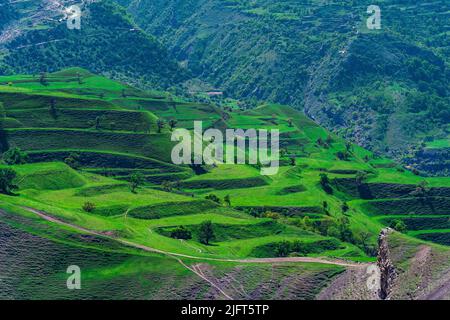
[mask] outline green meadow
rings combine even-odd
[[[94,250],[103,254],[112,252],[105,265],[91,266],[89,276],[124,281],[131,274],[150,272],[167,275],[173,272],[183,281],[192,281],[181,266],[171,260],[173,255],[183,255],[186,260],[211,261],[218,268],[228,268],[231,260],[304,256],[336,258],[354,261],[376,261],[377,235],[383,227],[390,226],[411,236],[445,245],[450,243],[450,226],[447,221],[450,205],[450,184],[448,178],[423,177],[357,146],[348,143],[314,123],[300,112],[284,105],[266,104],[250,110],[222,109],[214,105],[186,101],[163,92],[142,91],[76,68],[46,75],[44,81],[38,76],[22,76],[0,77],[0,99],[3,149],[19,148],[29,156],[25,164],[1,165],[0,169],[12,168],[16,173],[14,195],[0,194],[0,208],[9,214],[2,215],[1,222],[40,237],[57,241],[59,247],[66,245],[82,250]],[[279,129],[281,156],[279,172],[272,176],[261,176],[259,165],[235,165],[219,164],[199,167],[171,164],[170,157],[173,144],[169,136],[174,128],[192,129],[194,121],[202,120],[204,128],[232,128]],[[70,235],[80,233],[72,228],[51,223],[30,212],[27,208],[37,209],[58,220],[105,236],[104,240],[109,245],[87,244]],[[214,235],[206,245],[201,239],[202,223],[211,221]],[[124,241],[154,249],[167,255],[144,252],[124,246]],[[172,233],[180,227],[191,235],[186,239],[175,238]],[[141,178],[135,189],[130,187],[136,176]],[[63,235],[56,235],[58,227],[65,231]],[[162,290],[153,296],[161,296]]]

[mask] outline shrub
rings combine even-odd
[[[341,207],[343,212],[345,213],[346,212],[349,210],[349,207],[347,203],[345,201],[342,205],[342,207]]]
[[[214,194],[210,194],[206,196],[205,199],[212,201],[216,203],[220,204],[221,202],[220,198],[218,197]]]
[[[224,198],[224,202],[227,206],[231,206],[231,199],[230,195],[226,195]]]
[[[160,119],[158,119],[157,122],[158,133],[161,133],[162,129],[165,127],[165,123],[164,120]]]
[[[184,226],[180,226],[171,232],[171,238],[187,240],[192,239],[192,235],[191,231],[187,230]]]
[[[276,213],[277,212],[273,212],[267,211],[269,212],[265,212],[263,216],[266,218],[268,218],[276,220],[280,218],[280,214]]]
[[[89,202],[85,202],[82,207],[83,211],[90,213],[94,211],[96,207],[97,206],[93,203]]]
[[[171,192],[173,189],[173,183],[169,181],[166,180],[162,182],[161,187],[164,191],[169,192]]]
[[[284,257],[288,256],[291,251],[291,244],[287,241],[282,241],[278,243],[277,243],[275,247],[275,252],[276,256],[280,257]]]
[[[406,231],[407,229],[407,227],[403,220],[396,219],[394,220],[392,220],[389,226],[393,229],[397,231],[402,233]]]
[[[12,191],[18,189],[18,186],[14,184],[14,180],[17,176],[16,172],[12,169],[8,168],[3,168],[5,169],[0,169],[0,193],[6,194],[8,195],[12,194]]]
[[[5,164],[10,165],[25,164],[28,160],[28,154],[22,151],[18,148],[11,148],[2,155],[2,159]]]
[[[339,160],[348,161],[350,156],[349,152],[347,151],[338,151],[336,154],[336,156]]]
[[[80,156],[79,155],[75,153],[71,153],[68,157],[64,159],[64,162],[69,166],[72,168],[77,170],[78,169],[82,166],[81,165],[79,161]]]

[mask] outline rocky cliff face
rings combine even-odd
[[[379,247],[378,252],[377,266],[379,267],[380,271],[380,284],[379,297],[384,300],[389,299],[392,287],[397,277],[397,272],[392,262],[390,257],[390,253],[388,243],[388,234],[393,231],[389,228],[387,228],[382,230],[379,236],[378,243]]]

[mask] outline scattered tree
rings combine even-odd
[[[331,145],[334,141],[334,140],[331,135],[327,135],[326,141],[327,145]]]
[[[214,194],[210,194],[206,196],[205,199],[212,201],[216,203],[220,204],[221,202],[220,198],[218,197]]]
[[[341,207],[341,208],[344,213],[348,211],[349,210],[349,206],[348,206],[347,202],[343,202],[342,206]]]
[[[368,242],[372,235],[370,232],[364,231],[362,231],[358,233],[357,234],[355,237],[363,247],[364,251],[367,252],[368,246]]]
[[[351,153],[353,149],[353,146],[351,142],[347,141],[345,145],[346,151],[349,153]]]
[[[268,218],[275,220],[277,220],[281,218],[280,214],[275,212],[268,211],[264,213],[263,217]]]
[[[165,180],[167,181],[163,181],[161,185],[162,189],[167,192],[171,192],[173,188],[173,184],[169,181]]]
[[[91,213],[96,209],[96,205],[94,203],[90,202],[85,202],[82,207],[83,211],[88,212],[86,213]]]
[[[99,116],[98,115],[95,119],[95,129],[97,130],[101,129],[100,128],[101,117]]]
[[[276,244],[275,251],[276,256],[281,257],[285,257],[289,255],[291,246],[289,242],[287,241],[281,241]]]
[[[391,221],[389,226],[393,229],[397,231],[402,233],[406,231],[407,229],[407,227],[403,220],[396,219]]]
[[[164,128],[165,124],[164,120],[160,119],[157,120],[158,133],[161,133],[162,129]]]
[[[132,193],[136,193],[136,189],[141,186],[144,182],[144,178],[142,174],[140,173],[135,173],[131,175],[129,183],[129,187]]]
[[[290,119],[287,119],[288,125],[289,127],[293,127],[293,122],[292,118],[288,118]]]
[[[16,172],[13,169],[9,168],[2,168],[4,169],[0,169],[0,193],[6,194],[7,195],[11,195],[14,190],[18,189],[18,187],[14,182],[17,176]]]
[[[48,85],[47,78],[47,74],[45,72],[41,72],[40,76],[39,81],[41,85],[46,86]]]
[[[75,153],[70,153],[70,155],[66,158],[64,160],[65,163],[72,168],[76,170],[77,170],[81,167],[80,160],[79,162],[80,157],[79,154]]]
[[[336,157],[340,160],[344,161],[348,161],[350,157],[350,153],[347,151],[339,151],[336,153]]]
[[[192,235],[191,231],[190,231],[183,226],[179,226],[181,227],[178,227],[174,230],[171,233],[171,238],[186,240],[192,239]]]
[[[12,148],[11,148],[2,155],[2,160],[5,164],[10,165],[16,165],[25,164],[28,160],[28,154],[25,152],[21,151],[21,149],[16,147]]]
[[[429,195],[429,192],[430,190],[428,186],[428,182],[425,180],[423,180],[417,185],[415,190],[411,192],[411,195],[418,197],[425,198]]]
[[[231,207],[231,199],[230,195],[226,195],[224,198],[224,202],[227,206]]]
[[[292,166],[296,166],[296,158],[292,157],[290,159],[290,165]]]
[[[214,239],[215,237],[213,227],[213,225],[211,221],[205,221],[201,223],[199,230],[199,241],[204,244],[207,245],[209,245],[210,241]]]
[[[175,128],[177,124],[177,120],[173,119],[169,120],[169,126],[171,131]]]
[[[78,84],[80,84],[81,86],[82,82],[83,84],[81,74],[78,72],[76,73],[77,77]]]
[[[53,119],[57,119],[58,116],[57,111],[56,104],[56,100],[53,98],[51,98],[50,103],[49,112]]]
[[[319,137],[316,142],[318,146],[324,146],[325,144],[321,137]]]

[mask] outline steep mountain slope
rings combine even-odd
[[[120,0],[141,27],[161,39],[170,49],[175,58],[189,67],[196,76],[235,96],[274,101],[303,108],[308,115],[323,125],[360,145],[393,157],[419,170],[433,174],[449,174],[449,147],[428,147],[431,140],[449,140],[450,104],[448,90],[450,77],[449,64],[448,31],[449,5],[447,1],[424,2],[392,0],[377,2],[382,11],[382,30],[368,30],[366,25],[368,1],[313,1],[303,2],[258,0],[253,2],[233,0],[228,1],[206,0],[195,1],[183,0],[146,2],[142,1]]]
[[[3,27],[0,37],[0,48],[2,52],[0,60],[0,74],[25,73],[38,74],[42,72],[51,72],[73,66],[81,66],[99,73],[105,73],[117,79],[122,79],[135,84],[164,88],[186,78],[186,72],[170,59],[166,51],[156,39],[146,34],[136,26],[123,9],[111,1],[105,1],[82,4],[81,29],[69,29],[64,18],[67,14],[63,11],[72,4],[78,4],[72,1],[40,0],[42,1],[19,1],[11,3],[3,3],[2,8],[8,8],[9,12],[1,10],[3,14],[11,18]]]
[[[330,284],[352,278],[354,286],[366,283],[368,263],[374,263],[377,252],[377,236],[382,228],[389,225],[408,235],[407,244],[416,241],[411,236],[439,243],[445,257],[448,251],[450,231],[442,220],[448,215],[450,185],[446,178],[423,178],[403,169],[390,160],[379,157],[330,133],[297,111],[287,106],[267,103],[250,110],[241,110],[232,103],[221,108],[214,105],[186,101],[163,92],[147,92],[98,76],[77,67],[42,76],[0,76],[1,136],[5,149],[19,147],[28,153],[28,164],[0,164],[0,170],[11,169],[18,174],[14,182],[19,188],[14,195],[0,194],[0,238],[7,248],[0,248],[0,257],[8,262],[0,272],[2,291],[16,297],[36,297],[36,284],[47,280],[49,284],[41,294],[52,298],[108,297],[110,291],[101,291],[106,285],[118,288],[112,296],[119,298],[197,298],[312,299],[318,297],[338,297],[340,291],[319,292]],[[269,177],[260,176],[259,165],[178,166],[171,163],[170,156],[173,144],[170,135],[169,120],[177,120],[174,126],[191,130],[193,121],[202,120],[205,128],[231,128],[280,129],[281,155],[279,173]],[[68,263],[78,263],[87,274],[85,291],[71,295],[65,288],[64,273]],[[215,237],[207,245],[201,238],[201,224],[211,220]],[[141,186],[133,190],[130,183],[138,174],[142,180]],[[376,293],[365,290],[364,297],[376,298]],[[125,282],[137,290],[125,290]],[[22,255],[12,257],[10,253],[16,250]],[[35,273],[36,267],[46,272]],[[22,257],[31,257],[32,264]]]

